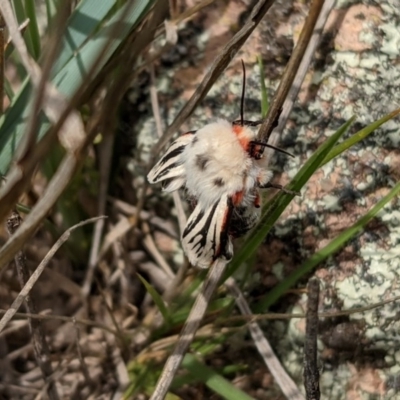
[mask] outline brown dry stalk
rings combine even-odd
[[[314,30],[315,25],[317,21],[324,3],[324,0],[313,0],[307,17],[302,30],[297,44],[292,54],[283,74],[278,87],[272,100],[266,116],[258,134],[259,138],[267,142],[273,130],[278,124],[284,102],[292,85]]]
[[[100,212],[105,209],[107,196],[106,195],[108,187],[108,176],[111,164],[111,152],[107,150],[112,148],[111,143],[113,139],[109,137],[115,130],[116,118],[110,118],[110,115],[116,115],[116,111],[123,95],[126,92],[127,82],[131,82],[136,73],[132,71],[132,67],[143,52],[153,40],[157,28],[166,17],[168,5],[166,2],[156,2],[149,16],[143,24],[139,34],[134,31],[130,40],[125,43],[124,48],[119,57],[114,58],[109,64],[109,69],[113,66],[119,70],[119,74],[115,75],[111,85],[107,85],[106,95],[103,104],[103,108],[108,112],[103,112],[98,124],[104,133],[105,137],[103,147],[106,146],[105,151],[105,157],[101,162],[101,176],[102,178],[100,190],[98,207]],[[93,279],[95,268],[102,253],[100,250],[101,238],[103,231],[103,223],[100,221],[96,224],[91,249],[89,262],[86,275],[82,287],[82,294],[85,299],[88,296]],[[142,208],[144,199],[142,203],[137,205],[136,219],[140,218]],[[135,225],[132,222],[130,229]],[[107,72],[107,65],[104,70]]]
[[[248,324],[248,328],[259,353],[263,359],[265,364],[268,368],[282,392],[288,400],[304,400],[304,397],[295,383],[286,372],[273,350],[263,332],[255,320]],[[236,284],[233,278],[228,278],[225,283],[228,288],[235,299],[237,305],[243,315],[251,316],[251,310],[238,286]]]
[[[4,81],[5,77],[4,74],[5,68],[4,63],[5,61],[4,56],[6,43],[5,45],[5,23],[2,15],[0,12],[0,115],[3,114],[4,108]]]
[[[295,77],[293,83],[283,104],[281,114],[280,114],[278,126],[272,132],[268,142],[273,145],[277,145],[281,134],[286,125],[288,119],[306,74],[309,70],[311,62],[318,44],[319,45],[324,26],[336,1],[337,0],[325,0],[321,11],[315,26],[313,33],[309,42],[303,58],[299,66]],[[265,156],[269,160],[272,156],[273,152],[266,149]]]
[[[84,225],[92,223],[100,219],[107,218],[104,216],[99,216],[81,222],[73,226],[65,231],[52,247],[39,265],[31,276],[27,279],[26,279],[23,287],[19,294],[9,309],[0,320],[0,332],[4,329],[7,324],[14,316],[25,299],[29,297],[29,293],[37,281],[47,265],[54,255],[62,245],[62,244],[66,242],[71,235],[72,231]],[[14,211],[13,215],[15,214],[20,218],[18,213]],[[36,312],[28,311],[29,313],[36,314]],[[14,229],[12,233],[13,234],[16,229]]]
[[[257,26],[274,2],[274,0],[260,0],[253,8],[250,16],[244,25],[225,46],[222,50],[220,55],[216,58],[200,84],[189,100],[179,112],[172,124],[168,128],[163,136],[156,145],[153,154],[155,155],[160,154],[162,148],[178,130],[183,123],[191,114],[203,99],[224,70],[240,49],[247,39]]]
[[[150,400],[160,400],[164,399],[175,376],[182,362],[184,356],[193,340],[200,325],[212,296],[218,286],[218,284],[225,270],[226,262],[222,260],[216,260],[210,268],[199,294],[196,298],[195,302],[183,327],[176,344],[171,354],[168,358],[166,362]]]
[[[47,102],[43,107],[46,113],[46,105],[53,98],[54,104],[49,106],[47,111],[55,112],[53,116],[58,116],[54,125],[35,146],[30,155],[18,162],[11,170],[7,177],[6,184],[0,188],[0,202],[5,206],[0,208],[0,221],[6,216],[9,209],[7,205],[16,203],[18,198],[26,185],[30,182],[30,178],[37,165],[51,149],[58,135],[65,139],[69,137],[73,138],[71,143],[66,140],[61,141],[67,152],[52,179],[39,200],[26,219],[22,227],[6,243],[0,250],[0,270],[10,261],[22,245],[33,233],[54,205],[74,175],[77,169],[82,162],[87,148],[98,133],[99,122],[103,118],[109,118],[109,111],[104,112],[105,107],[99,110],[88,123],[87,134],[76,134],[81,131],[80,127],[82,123],[80,115],[74,111],[74,107],[80,104],[89,87],[93,82],[88,79],[75,93],[65,107],[57,108],[56,104],[61,102],[54,87],[50,85],[45,86],[49,91],[46,96]],[[0,0],[0,11],[7,10],[7,16],[3,14],[7,24],[11,29],[13,42],[18,52],[27,53],[25,44],[18,29],[14,29],[16,25],[15,18],[7,0]],[[143,29],[134,35],[138,49],[134,54],[138,57],[140,52],[151,42],[153,36]],[[104,57],[112,41],[110,39],[96,58],[88,72],[89,77],[95,74],[98,65]],[[36,76],[36,81],[40,82],[40,70],[36,70],[36,64],[32,63],[30,58],[22,57],[27,64],[27,69]],[[121,26],[116,23],[108,34],[111,39],[118,36]],[[126,88],[126,75],[114,81],[116,87],[120,90],[122,86]],[[106,106],[116,103],[116,99],[113,99],[113,103],[105,104]],[[132,6],[136,2],[130,2],[127,7]]]
[[[311,279],[308,284],[308,296],[306,320],[306,333],[304,347],[304,369],[303,373],[304,379],[304,384],[307,400],[320,400],[319,375],[319,370],[317,360],[317,351],[318,321],[318,312],[319,296],[320,288],[318,279]]]
[[[44,380],[48,386],[47,391],[48,395],[51,400],[58,400],[59,397],[57,389],[52,377],[53,371],[51,364],[50,353],[49,349],[42,326],[41,321],[28,318],[32,337],[32,339],[35,357],[43,376]],[[18,279],[20,284],[22,290],[30,278],[30,273],[26,264],[26,258],[24,252],[20,249],[15,256],[15,263]],[[7,222],[7,231],[11,237],[23,222],[18,212],[13,211]],[[28,293],[25,297],[25,304],[28,313],[36,314],[36,307],[33,299]]]

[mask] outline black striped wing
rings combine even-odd
[[[195,131],[191,131],[182,135],[172,143],[164,155],[150,171],[147,176],[148,181],[153,184],[154,183],[163,182],[163,189],[167,191],[174,191],[184,186],[186,179],[186,175],[181,157],[181,155],[187,145],[193,141]]]
[[[232,259],[233,251],[232,243],[228,233],[228,230],[233,208],[231,200],[228,196],[224,196],[207,209],[203,209],[200,204],[197,205],[188,220],[182,236],[182,246],[191,264],[200,268],[209,268],[216,259],[221,258],[228,260]]]

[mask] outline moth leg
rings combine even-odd
[[[261,189],[274,188],[282,191],[287,194],[293,194],[291,195],[301,196],[300,192],[298,192],[287,189],[281,185],[272,183],[270,182],[268,182],[264,184],[259,186]]]

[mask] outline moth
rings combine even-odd
[[[147,175],[148,181],[153,184],[161,181],[163,190],[169,192],[184,188],[195,206],[181,235],[183,249],[192,265],[201,268],[208,268],[216,260],[220,258],[230,260],[233,255],[232,239],[243,235],[253,228],[259,219],[261,202],[259,189],[282,186],[271,184],[272,172],[268,170],[263,157],[264,148],[269,147],[289,155],[286,151],[275,147],[257,139],[257,134],[250,128],[260,125],[263,121],[247,121],[243,119],[245,84],[246,79],[244,63],[242,61],[243,71],[243,81],[240,114],[240,119],[231,123],[221,119],[207,125],[196,131],[189,131],[176,139]]]

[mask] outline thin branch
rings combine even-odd
[[[6,26],[2,15],[0,12],[0,115],[2,115],[4,110],[4,93],[5,71],[5,60],[4,56],[6,44],[5,39],[5,28]]]
[[[273,130],[273,131],[268,142],[275,146],[279,141],[282,132],[285,127],[290,114],[299,91],[304,80],[305,76],[308,71],[316,49],[319,44],[324,27],[328,17],[336,2],[336,0],[325,0],[321,11],[317,21],[311,38],[292,84],[282,108],[282,111],[279,118],[279,122],[277,128]],[[265,156],[271,158],[273,151],[267,151]]]
[[[92,387],[94,383],[90,376],[87,364],[86,364],[83,356],[81,347],[80,342],[80,331],[78,326],[77,325],[75,317],[73,317],[72,320],[74,325],[75,331],[76,337],[75,335],[75,340],[76,348],[80,365],[81,367],[82,373],[86,381],[86,384],[90,387]]]
[[[0,332],[4,329],[7,324],[14,316],[23,302],[27,297],[35,284],[50,261],[54,255],[63,244],[67,241],[70,236],[72,231],[80,227],[94,222],[100,219],[107,218],[104,216],[100,216],[83,221],[73,226],[65,231],[62,235],[56,242],[49,251],[34,272],[29,278],[24,285],[17,297],[12,304],[9,310],[3,316],[0,321]],[[35,313],[30,311],[28,312]]]
[[[32,336],[32,340],[35,357],[42,374],[43,379],[48,386],[47,394],[51,400],[58,400],[59,397],[56,385],[52,377],[53,373],[53,370],[51,365],[50,352],[42,326],[41,321],[37,320],[29,319],[29,323]],[[30,273],[26,263],[26,258],[24,252],[21,250],[17,252],[15,259],[15,264],[19,281],[22,289],[26,286],[26,284],[30,279],[29,277]],[[22,219],[18,213],[15,210],[7,221],[7,230],[10,236],[12,236],[22,223]],[[21,304],[24,299],[26,302],[26,308],[29,313],[36,313],[36,308],[35,303],[32,297],[28,295],[29,290],[22,299]]]
[[[49,315],[45,314],[37,314],[27,313],[15,312],[13,316],[20,318],[29,318],[39,320],[50,321],[54,320],[69,323],[74,323],[74,317],[70,317],[58,315],[50,314]],[[98,322],[85,319],[75,319],[75,322],[88,327],[98,328],[106,331],[116,336],[120,334],[108,326],[104,324]],[[0,309],[0,315],[5,315],[9,310]]]
[[[222,260],[217,260],[210,268],[202,287],[201,291],[198,295],[180,334],[177,342],[171,354],[168,358],[166,362],[150,400],[163,400],[168,392],[170,385],[180,366],[184,356],[193,340],[203,318],[212,296],[218,286],[218,284],[225,270],[226,262]]]
[[[274,2],[274,0],[260,0],[253,9],[250,16],[244,25],[224,47],[219,55],[215,60],[192,96],[182,109],[181,109],[173,122],[159,141],[156,146],[153,154],[159,154],[162,148],[171,138],[203,99],[224,70],[259,23]]]
[[[319,371],[317,361],[317,352],[318,318],[319,290],[320,292],[319,281],[316,279],[311,279],[308,284],[308,296],[306,320],[306,333],[304,347],[304,369],[303,373],[304,379],[304,384],[307,400],[320,400],[319,375]]]
[[[42,79],[43,74],[40,68],[29,54],[21,33],[10,3],[8,0],[0,0],[0,8],[7,26],[14,45],[18,52],[22,63],[30,76],[33,83],[37,90],[44,92],[43,97],[43,108],[50,121],[54,123],[58,122],[63,111],[68,107],[68,103],[65,97],[51,84]],[[65,126],[60,132],[60,138],[63,142],[64,148],[74,150],[77,143],[81,142],[85,135],[83,123],[78,113],[75,112],[70,114],[69,118],[65,122]],[[54,44],[50,52],[51,56],[55,53]],[[48,72],[51,66],[49,61],[47,68]]]
[[[150,233],[149,225],[144,221],[142,224],[144,236],[143,243],[148,252],[149,252],[157,263],[168,277],[172,279],[176,276],[173,271],[164,258],[158,249]]]
[[[154,65],[150,65],[150,76],[151,80],[150,89],[150,94],[152,109],[156,125],[157,133],[160,139],[163,135],[163,130],[160,110],[155,80]],[[188,266],[188,262],[184,262],[181,266],[176,274],[171,281],[163,294],[163,298],[167,303],[174,297],[176,289],[182,282],[186,274]],[[187,220],[181,198],[178,191],[174,191],[172,195],[177,215],[180,233],[182,233],[185,227]]]
[[[4,268],[21,246],[36,229],[69,183],[78,166],[81,165],[87,146],[91,144],[96,134],[100,118],[104,116],[104,112],[94,117],[89,125],[87,135],[79,135],[81,141],[72,140],[72,144],[66,147],[68,151],[42,196],[24,222],[23,226],[6,243],[0,250],[0,270]],[[0,190],[0,203],[5,204],[15,204],[25,184],[29,183],[32,172],[52,147],[56,139],[56,135],[63,126],[65,133],[63,137],[68,138],[70,129],[66,129],[66,122],[76,106],[80,103],[82,97],[92,82],[89,78],[74,94],[54,125],[35,146],[35,152],[21,164],[15,166],[7,177],[7,182]],[[113,38],[117,36],[121,27],[116,23],[109,32],[110,41],[107,42],[90,67],[87,76],[92,77],[108,50]],[[136,38],[141,39],[141,49],[145,47],[153,37],[148,35],[143,39],[140,31]],[[0,207],[0,221],[7,215],[7,207]],[[76,139],[75,131],[81,130],[71,124],[71,137]],[[117,82],[119,87],[126,84],[126,80],[124,76]],[[127,5],[127,10],[136,3],[130,1]],[[0,0],[0,5],[8,4],[7,0]]]
[[[322,7],[324,0],[313,0],[299,39],[297,44],[286,67],[277,90],[272,100],[266,117],[259,131],[258,135],[261,140],[268,141],[272,131],[277,125],[282,109],[283,104],[291,87],[304,55],[306,49],[309,42]]]
[[[65,30],[68,17],[68,0],[60,8],[56,18],[55,25],[56,29],[51,32],[50,39],[44,55],[44,61],[41,69],[32,58],[29,62],[34,66],[34,70],[27,70],[32,79],[35,89],[32,96],[33,98],[30,114],[27,123],[26,131],[19,145],[18,152],[16,159],[17,163],[29,155],[34,148],[37,141],[37,134],[39,130],[40,119],[38,116],[42,108],[46,111],[50,119],[54,123],[63,109],[67,108],[67,101],[56,88],[48,88],[50,75],[62,42],[62,35]],[[58,109],[53,116],[54,111],[49,111],[47,102],[55,102]],[[16,39],[21,47],[21,44],[14,33],[12,37],[15,42]],[[16,48],[19,52],[25,50],[20,47]],[[18,27],[18,31],[22,38],[20,31],[20,27]],[[70,117],[76,119],[77,115]],[[58,100],[53,100],[55,95]],[[83,124],[81,127],[83,132]]]
[[[157,91],[156,86],[155,78],[154,65],[152,64],[149,69],[150,71],[151,84],[150,85],[150,96],[152,108],[153,113],[155,121],[157,134],[159,138],[163,138],[163,130],[160,110]],[[177,213],[178,220],[180,231],[182,233],[186,224],[186,217],[183,206],[182,201],[180,197],[179,192],[176,191],[172,193]],[[169,29],[173,29],[172,27]]]
[[[281,390],[288,400],[304,400],[304,398],[297,386],[291,378],[286,372],[273,350],[258,324],[255,322],[250,322],[248,326],[250,333],[257,348],[265,363]],[[228,278],[225,283],[235,299],[237,305],[243,315],[251,316],[251,310],[238,286],[236,284],[233,278]]]

